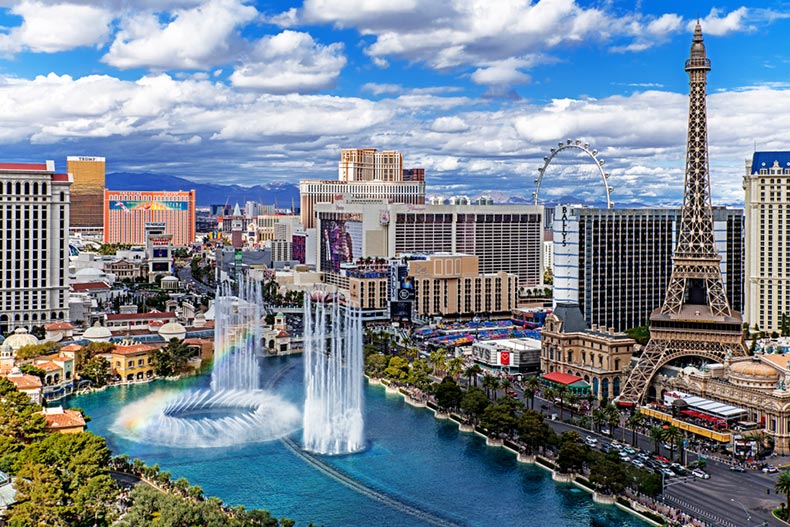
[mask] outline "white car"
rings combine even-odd
[[[641,460],[637,459],[633,459],[631,462],[632,465],[638,468],[642,468],[644,467],[644,463]]]
[[[698,468],[694,468],[696,469],[692,470],[692,475],[695,477],[702,479],[709,479],[710,475]]]
[[[586,436],[585,440],[588,444],[593,445],[597,444],[598,440],[594,437],[587,435],[589,436]]]

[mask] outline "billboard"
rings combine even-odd
[[[412,302],[406,301],[392,301],[390,304],[390,317],[392,322],[404,322],[411,323]]]
[[[579,222],[576,207],[568,205],[558,205],[555,209],[553,229],[554,279],[553,288],[553,304],[555,308],[559,304],[578,304],[579,292]]]
[[[400,281],[399,287],[397,293],[397,299],[403,301],[413,301],[415,298],[415,293],[413,277],[411,276],[404,276]]]
[[[165,261],[166,262],[152,262],[152,271],[155,272],[169,272],[170,268],[170,266],[169,262]]]
[[[134,211],[188,211],[189,202],[185,201],[161,201],[139,200],[110,200],[109,207],[109,211],[120,210],[128,213]]]
[[[361,214],[338,214],[334,213],[321,218],[321,271],[339,272],[341,264],[353,261],[361,256],[363,232]]]

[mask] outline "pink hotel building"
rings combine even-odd
[[[146,245],[146,223],[166,223],[165,233],[173,235],[173,246],[188,246],[195,240],[195,191],[118,191],[104,190],[104,242],[137,245]]]

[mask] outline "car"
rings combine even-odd
[[[623,445],[616,440],[613,440],[611,443],[611,448],[612,448],[619,451],[620,450],[623,448]]]
[[[663,474],[667,477],[675,477],[676,475],[673,471],[667,468],[661,468],[659,472]]]
[[[605,443],[600,445],[600,450],[605,454],[611,451],[611,448],[609,444],[605,444]]]
[[[514,390],[510,390],[506,392],[508,396],[513,398],[517,398],[517,392],[513,391]]]
[[[600,433],[606,435],[610,435],[611,432],[610,431],[608,428],[602,428],[600,431]]]
[[[661,456],[655,456],[655,459],[663,464],[669,465],[671,463],[670,460],[665,457]]]
[[[630,455],[632,455],[636,454],[636,450],[634,448],[628,447],[626,447],[622,450],[625,452]]]
[[[641,452],[637,454],[637,458],[638,458],[643,461],[646,461],[650,459],[650,455],[648,453],[644,452]]]
[[[633,459],[630,463],[634,466],[638,468],[644,468],[644,464],[641,460],[637,459]]]
[[[733,472],[746,472],[746,469],[743,467],[739,465],[729,466],[729,470]]]
[[[597,438],[596,438],[589,435],[585,437],[585,440],[588,444],[593,445],[597,444],[598,441]]]
[[[775,467],[771,465],[767,465],[769,466],[764,467],[761,469],[763,473],[771,474],[779,472],[778,468]]]
[[[624,452],[620,452],[619,457],[624,461],[630,461],[631,459],[629,455]]]
[[[689,471],[684,467],[678,463],[673,463],[670,465],[670,469],[678,475],[681,476],[685,476],[689,474]]]
[[[702,479],[709,479],[710,475],[707,473],[698,468],[697,468],[693,470],[692,471],[692,475],[695,477]]]

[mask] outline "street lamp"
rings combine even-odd
[[[739,501],[733,498],[729,498],[731,502],[739,504],[743,510],[746,515],[746,527],[750,527],[750,524],[751,516],[749,512],[743,504]]]

